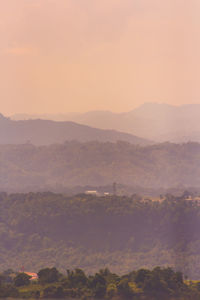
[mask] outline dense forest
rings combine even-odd
[[[60,270],[82,268],[87,272],[95,272],[99,269],[107,267],[120,274],[141,268],[151,268],[159,265],[163,267],[168,266],[174,267],[176,271],[181,271],[191,279],[200,279],[200,207],[197,201],[187,200],[184,195],[178,198],[171,195],[165,195],[161,201],[155,201],[135,195],[129,197],[121,196],[106,196],[98,197],[82,194],[71,197],[60,194],[44,193],[12,194],[0,193],[0,270],[11,268],[18,271],[23,265],[28,272],[35,272],[46,266],[56,267]]]
[[[94,142],[82,143],[74,142],[37,147],[30,144],[16,145],[0,145],[0,190],[8,192],[50,191],[59,192],[66,188],[80,185],[84,186],[88,185],[93,186],[108,185],[114,182],[131,186],[141,186],[155,189],[181,186],[188,188],[187,186],[200,187],[200,144],[196,143],[176,144],[167,143],[143,147],[134,145],[125,142],[109,143],[111,142],[104,143]]]
[[[40,298],[63,299],[91,300],[95,299],[104,300],[102,299],[119,300],[170,300],[199,300],[200,296],[200,281],[193,282],[193,281],[184,280],[182,273],[173,271],[173,269],[156,267],[152,270],[144,269],[140,269],[121,276],[111,272],[108,268],[102,269],[93,275],[87,275],[82,269],[78,268],[74,270],[67,269],[64,274],[60,273],[55,267],[50,268],[45,268],[40,270],[37,275],[37,279],[32,280],[28,273],[17,273],[9,269],[0,274],[0,298],[12,297],[17,298],[27,298],[36,299]]]

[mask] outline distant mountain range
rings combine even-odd
[[[35,145],[48,145],[56,143],[62,143],[66,141],[76,140],[81,142],[96,141],[107,142],[105,141],[116,142],[120,140],[134,144],[145,145],[151,144],[151,142],[145,139],[137,137],[131,134],[115,131],[117,130],[104,130],[90,127],[85,125],[81,125],[70,121],[63,122],[59,122],[48,120],[34,119],[36,120],[27,120],[15,121],[0,115],[0,144],[18,144],[31,143]]]
[[[123,113],[113,113],[109,111],[93,111],[81,114],[74,113],[63,115],[15,115],[10,117],[15,120],[22,119],[36,119],[34,118],[49,119],[59,121],[70,121],[102,129],[112,129],[117,130],[158,142],[162,142],[167,141],[179,143],[191,141],[200,142],[200,104],[191,104],[180,106],[174,106],[166,104],[150,103],[146,103],[141,106],[129,112]]]

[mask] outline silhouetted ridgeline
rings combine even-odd
[[[196,143],[176,144],[165,143],[156,145],[142,147],[123,142],[112,143],[108,142],[105,143],[95,142],[82,143],[73,141],[62,144],[57,144],[37,147],[30,144],[14,145],[0,145],[0,191],[31,191],[46,190],[59,191],[65,188],[80,185],[84,186],[88,185],[92,186],[109,185],[115,182],[131,186],[140,186],[157,189],[162,188],[169,188],[179,186],[186,188],[189,186],[200,187],[200,144]]]
[[[135,144],[146,145],[152,144],[152,142],[134,135],[113,130],[104,130],[90,127],[85,125],[81,125],[73,122],[58,122],[47,120],[34,120],[14,121],[0,114],[0,144],[21,144],[29,142],[35,145],[47,145],[55,143],[62,143],[66,141],[76,140],[81,142],[85,142],[94,140],[104,142],[108,141],[115,142],[121,140]]]
[[[200,205],[194,201],[186,200],[182,197],[178,198],[168,195],[161,201],[144,200],[138,196],[128,197],[111,196],[97,197],[89,195],[78,195],[71,198],[60,194],[44,193],[10,194],[0,193],[0,270],[11,268],[18,271],[22,265],[28,272],[35,272],[46,266],[55,266],[63,272],[68,268],[83,268],[88,272],[95,272],[101,268],[109,267],[115,272],[125,273],[134,269],[154,267],[158,265],[163,266],[173,266],[176,270],[181,271],[191,279],[200,279]]]
[[[175,106],[167,104],[151,103],[146,103],[131,111],[123,113],[115,113],[108,111],[92,111],[81,114],[76,113],[63,115],[16,115],[11,118],[18,120],[31,118],[35,119],[39,118],[44,119],[49,119],[71,121],[90,126],[105,129],[114,129],[129,133],[155,141],[160,142],[168,141],[178,143],[192,141],[200,142],[200,124],[199,120],[200,116],[200,104],[190,104],[179,106]]]

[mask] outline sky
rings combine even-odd
[[[116,112],[122,112],[131,110],[145,102],[154,102],[178,105],[193,103],[200,103],[200,0],[192,0],[93,0],[0,0],[0,97],[1,105],[0,112],[7,116],[17,113],[54,113],[85,112],[91,110],[110,110]]]

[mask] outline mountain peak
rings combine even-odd
[[[4,116],[4,115],[0,113],[0,121],[5,121],[10,119]]]

